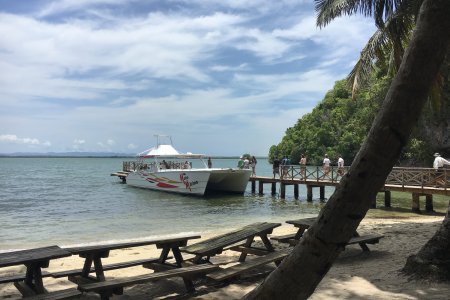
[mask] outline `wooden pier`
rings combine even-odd
[[[433,211],[433,194],[450,196],[450,169],[444,169],[437,172],[431,168],[399,168],[395,167],[387,177],[385,185],[379,192],[384,192],[386,207],[391,207],[391,191],[398,191],[412,193],[412,210],[417,212],[421,210],[419,200],[421,196],[425,196],[426,200],[425,207],[426,211]],[[277,184],[279,184],[279,190],[280,198],[284,199],[286,195],[286,186],[293,185],[295,199],[299,199],[299,185],[302,184],[306,185],[307,195],[307,202],[313,201],[313,188],[319,188],[319,200],[325,200],[325,186],[336,187],[349,168],[345,166],[344,170],[340,170],[336,167],[330,167],[329,171],[325,172],[321,166],[314,167],[310,166],[305,168],[297,165],[292,165],[280,170],[280,178],[256,176],[250,178],[252,193],[256,193],[256,184],[258,181],[258,194],[264,194],[264,184],[271,184],[271,192],[274,196],[277,192]],[[376,199],[373,199],[373,207],[376,207]]]

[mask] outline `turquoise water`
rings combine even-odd
[[[271,196],[270,185],[265,185],[265,195],[252,194],[249,183],[245,195],[216,195],[204,197],[193,197],[134,188],[122,183],[117,177],[110,177],[111,173],[121,170],[123,158],[0,158],[0,251],[28,248],[56,244],[61,246],[80,245],[90,243],[129,240],[175,234],[220,232],[257,221],[283,222],[288,219],[317,214],[323,204],[317,198],[311,203],[306,202],[306,188],[300,184],[300,200],[294,199],[292,187],[287,189],[286,199],[280,199],[279,195]],[[271,176],[271,165],[263,159],[258,159],[257,175]],[[234,167],[238,161],[233,159],[213,159],[213,167]],[[325,190],[327,199],[334,189],[330,188]]]

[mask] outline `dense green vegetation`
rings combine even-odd
[[[366,136],[385,96],[391,80],[383,71],[373,76],[366,88],[358,91],[356,100],[352,100],[351,92],[345,80],[338,81],[333,88],[327,93],[322,101],[309,113],[300,118],[294,126],[287,129],[281,142],[277,145],[273,145],[268,152],[270,161],[277,157],[289,156],[293,164],[297,164],[303,152],[307,157],[307,164],[312,165],[322,165],[323,155],[327,153],[334,166],[340,153],[343,157],[347,166],[351,164]],[[434,126],[438,127],[449,123],[450,101],[448,101],[450,93],[448,83],[444,89],[443,105],[437,108],[435,103],[429,102],[417,127],[413,133],[408,146],[404,150],[400,160],[397,165],[431,166],[432,160],[432,153],[438,151],[446,154],[446,150],[434,143],[437,138],[432,135]],[[444,82],[450,82],[448,71]]]
[[[323,100],[314,108],[312,112],[305,115],[292,127],[288,128],[280,144],[270,147],[269,158],[272,159],[276,156],[281,157],[285,155],[290,156],[292,163],[298,163],[301,153],[306,154],[308,164],[315,165],[320,165],[326,153],[335,164],[338,154],[342,154],[346,164],[350,163],[359,149],[369,129],[387,90],[389,82],[387,78],[383,77],[375,81],[368,89],[361,91],[357,101],[351,100],[351,92],[348,87],[345,80],[336,82],[334,88],[326,94]]]

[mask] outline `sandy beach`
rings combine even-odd
[[[420,216],[409,218],[365,218],[358,229],[358,233],[379,233],[385,236],[377,245],[369,245],[371,253],[362,252],[358,245],[348,246],[335,263],[310,299],[318,300],[331,299],[448,299],[450,292],[450,284],[411,280],[398,271],[403,267],[408,256],[417,252],[421,247],[434,233],[442,221],[444,216]],[[125,289],[124,295],[114,297],[114,299],[239,299],[255,287],[263,280],[264,276],[275,267],[271,264],[248,275],[235,280],[230,284],[215,284],[209,281],[203,280],[196,282],[197,293],[193,295],[187,295],[181,279],[162,280],[158,282],[133,286]],[[104,264],[124,261],[159,256],[159,251],[153,246],[140,247],[111,251],[110,257],[104,260]],[[52,261],[47,271],[53,271],[64,270],[82,267],[83,260],[77,256]],[[49,291],[65,289],[76,286],[65,278],[58,279],[44,278],[44,284]],[[110,271],[106,272],[107,278],[128,276],[148,273],[150,271],[141,267],[134,267],[125,269]],[[21,299],[20,294],[12,284],[0,284],[0,299]],[[212,262],[223,263],[236,260],[238,252],[227,251],[213,258]],[[280,227],[275,229],[274,235],[287,234],[296,231],[292,225],[284,224]],[[24,267],[0,268],[0,276],[11,275],[20,271],[24,271]],[[78,297],[82,299],[100,299],[96,294],[88,294]],[[285,248],[285,244],[273,243],[278,248]],[[207,238],[212,235],[201,236]]]

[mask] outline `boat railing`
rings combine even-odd
[[[140,170],[146,170],[151,172],[155,172],[160,170],[171,169],[177,169],[181,170],[186,169],[192,169],[192,163],[187,161],[186,162],[164,161],[159,162],[158,164],[155,162],[150,163],[142,161],[124,161],[123,164],[122,171],[127,172],[134,172]]]

